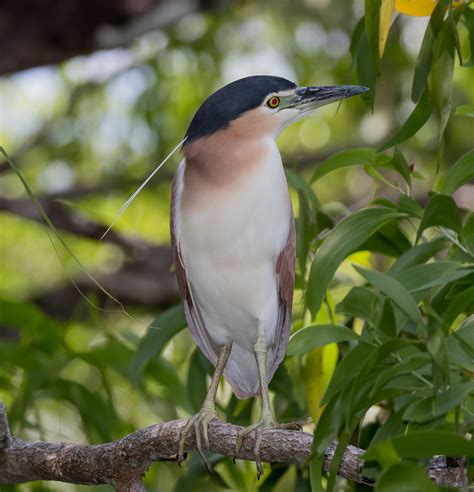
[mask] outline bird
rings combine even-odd
[[[260,446],[263,433],[266,429],[287,427],[276,422],[271,409],[268,386],[277,368],[284,358],[290,334],[295,266],[295,221],[286,178],[276,138],[290,124],[308,115],[321,106],[365,92],[368,88],[351,85],[329,86],[297,86],[294,82],[278,76],[252,75],[232,82],[210,95],[197,110],[186,132],[182,149],[184,156],[176,171],[171,190],[170,223],[171,239],[178,285],[188,326],[195,343],[215,368],[208,391],[200,411],[186,422],[179,435],[178,463],[184,461],[184,447],[187,434],[194,429],[198,451],[207,467],[212,470],[205,452],[209,449],[208,424],[218,418],[215,401],[220,379],[223,374],[238,399],[261,396],[261,416],[258,422],[239,431],[235,447],[236,456],[246,435],[255,432],[255,456],[258,478],[263,472],[260,455]]]

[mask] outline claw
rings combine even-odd
[[[235,460],[242,446],[245,437],[255,431],[254,453],[257,472],[257,479],[259,480],[264,473],[260,454],[261,443],[264,431],[270,429],[301,429],[300,425],[296,423],[286,423],[280,424],[273,421],[273,419],[261,418],[259,422],[250,426],[240,430],[237,436],[233,459],[235,465]]]
[[[209,450],[208,425],[212,420],[217,419],[217,415],[215,409],[203,407],[197,414],[190,418],[184,427],[180,431],[178,458],[178,464],[180,465],[185,458],[184,448],[187,435],[191,428],[193,428],[195,435],[197,449],[204,463],[210,472],[213,472],[212,466],[208,459],[205,451]]]
[[[203,425],[202,430],[202,432],[204,440],[204,445],[206,450],[209,450],[210,446],[209,444],[208,429],[208,425]]]
[[[262,436],[264,431],[268,429],[280,427],[276,423],[271,420],[264,418],[265,419],[260,419],[258,423],[252,425],[239,431],[237,437],[234,455],[234,461],[241,448],[243,443],[244,437],[250,434],[255,431],[255,435],[254,452],[257,471],[257,479],[259,479],[263,473],[263,469],[261,461],[260,452]]]
[[[234,450],[234,454],[233,458],[234,462],[242,446],[244,438],[255,430],[257,430],[260,425],[261,425],[262,421],[260,421],[257,423],[249,426],[240,430],[237,435],[236,442]]]

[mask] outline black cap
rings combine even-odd
[[[211,95],[201,106],[195,115],[186,133],[187,143],[195,139],[207,136],[212,134],[220,129],[224,128],[233,120],[239,117],[241,114],[258,106],[264,101],[265,97],[273,93],[296,88],[296,84],[286,79],[274,76],[258,75],[243,78],[235,81],[221,88]]]

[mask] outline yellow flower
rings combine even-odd
[[[411,16],[430,16],[436,6],[437,0],[396,0],[395,5],[395,10],[403,14]],[[459,6],[462,2],[458,1],[453,2],[453,7]]]
[[[430,16],[436,6],[437,0],[381,0],[379,34],[379,56],[382,57],[390,28],[394,11],[411,16]],[[453,1],[453,7],[456,7],[462,4],[462,1]]]

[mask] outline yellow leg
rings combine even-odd
[[[261,394],[262,402],[262,408],[260,420],[256,423],[240,431],[237,436],[234,456],[236,456],[240,450],[245,436],[255,431],[255,438],[254,451],[257,470],[257,478],[259,479],[263,472],[260,455],[260,449],[263,432],[267,429],[294,429],[298,427],[293,424],[276,424],[271,408],[268,388],[267,369],[267,365],[266,361],[267,353],[264,331],[259,331],[259,335],[256,343],[254,349],[258,370]]]
[[[184,448],[187,435],[191,428],[194,428],[197,448],[200,455],[210,472],[212,472],[212,467],[203,448],[203,442],[205,450],[209,450],[208,428],[208,424],[213,420],[218,418],[215,406],[215,401],[220,379],[222,375],[227,361],[231,351],[231,344],[221,347],[220,353],[207,395],[199,412],[191,418],[181,430],[180,435],[178,457],[178,464],[184,460]]]

